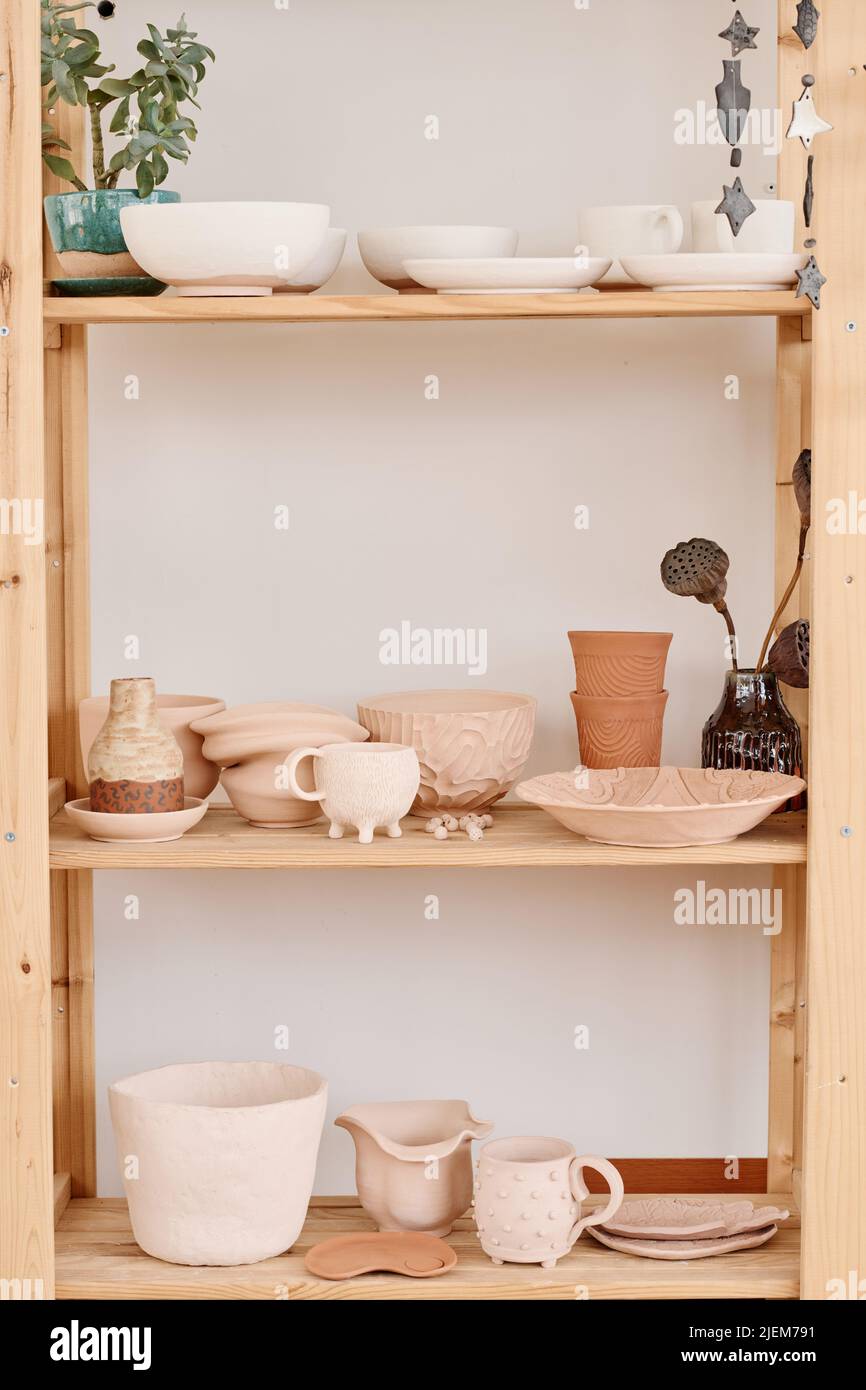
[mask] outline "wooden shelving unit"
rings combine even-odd
[[[713,846],[658,850],[601,845],[570,833],[542,811],[528,806],[506,805],[496,810],[496,822],[478,845],[459,835],[440,842],[424,830],[423,822],[405,821],[400,840],[377,834],[371,845],[362,845],[353,837],[330,841],[326,822],[295,830],[253,828],[232,809],[215,807],[179,841],[137,845],[97,843],[74,826],[63,810],[50,823],[50,867],[69,870],[136,868],[212,869],[217,868],[304,868],[339,869],[437,867],[454,868],[655,867],[665,865],[792,865],[806,862],[806,823],[804,814],[778,815],[730,843]]]
[[[74,830],[60,807],[86,790],[77,737],[77,704],[90,693],[87,471],[87,331],[89,325],[564,320],[773,316],[778,320],[776,588],[790,574],[796,523],[789,472],[801,447],[814,447],[813,518],[824,517],[829,499],[866,494],[866,9],[861,0],[836,0],[824,7],[819,41],[807,56],[793,33],[795,0],[779,0],[780,103],[790,103],[807,68],[816,74],[822,113],[835,127],[820,149],[820,190],[812,229],[826,282],[820,314],[791,293],[553,295],[496,297],[376,296],[245,299],[44,299],[54,257],[42,244],[38,7],[29,0],[8,0],[0,25],[0,269],[0,395],[3,492],[9,497],[46,499],[45,548],[4,535],[0,571],[0,1020],[0,1277],[41,1280],[48,1298],[55,1291],[64,1298],[573,1298],[579,1285],[593,1298],[825,1298],[829,1281],[866,1269],[866,1201],[864,1197],[866,1085],[866,770],[862,748],[866,696],[866,579],[862,536],[833,536],[816,523],[799,608],[813,596],[812,723],[805,699],[794,707],[810,740],[810,817],[776,818],[732,845],[669,853],[620,850],[576,839],[528,807],[504,808],[482,845],[434,841],[417,827],[397,842],[331,843],[320,826],[301,832],[254,831],[230,811],[215,809],[181,842],[132,849],[90,842]],[[771,865],[784,897],[784,927],[771,943],[768,1186],[776,1203],[803,1206],[802,1238],[794,1220],[764,1249],[701,1263],[658,1265],[605,1251],[586,1237],[556,1271],[494,1266],[479,1252],[466,1220],[453,1237],[461,1256],[455,1272],[425,1284],[383,1277],[324,1287],[304,1273],[302,1256],[314,1238],[369,1224],[351,1200],[314,1201],[304,1236],[286,1257],[240,1270],[181,1269],[147,1258],[132,1241],[123,1204],[95,1198],[92,875],[99,868],[521,867],[642,866],[650,865]],[[805,164],[800,144],[786,142],[780,164],[779,193],[800,205]],[[57,118],[77,164],[84,136],[78,112],[59,106]],[[43,191],[59,191],[50,174]]]
[[[799,1219],[797,1211],[766,1247],[707,1260],[668,1262],[641,1260],[602,1247],[589,1235],[582,1236],[574,1250],[550,1271],[537,1266],[494,1265],[480,1249],[472,1219],[464,1216],[447,1239],[458,1253],[458,1265],[446,1275],[427,1280],[377,1274],[337,1283],[318,1279],[305,1270],[304,1257],[312,1245],[344,1233],[376,1229],[355,1198],[313,1198],[303,1232],[290,1253],[257,1264],[232,1268],[188,1267],[167,1264],[144,1254],[133,1239],[125,1202],[120,1199],[84,1199],[71,1202],[57,1228],[57,1298],[66,1299],[395,1300],[489,1300],[750,1299],[797,1299],[799,1292]],[[790,1205],[789,1197],[761,1194],[753,1198],[759,1204]],[[743,1200],[726,1193],[717,1200]]]

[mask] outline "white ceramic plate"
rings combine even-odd
[[[697,1240],[665,1240],[659,1241],[621,1238],[610,1234],[598,1227],[588,1227],[589,1233],[600,1243],[619,1252],[654,1259],[677,1261],[686,1261],[755,1248],[768,1242],[779,1230],[775,1224],[754,1232],[748,1232],[717,1239]]]
[[[103,813],[90,811],[90,797],[66,802],[65,808],[71,820],[93,839],[110,843],[158,843],[177,839],[204,817],[208,807],[208,801],[199,798],[185,797],[183,811],[144,813]]]
[[[606,273],[611,265],[611,259],[567,257],[509,257],[454,259],[407,259],[404,264],[408,274],[421,285],[443,292],[458,294],[485,294],[557,292],[572,292],[592,285]]]
[[[602,1224],[601,1228],[608,1236],[645,1241],[722,1239],[761,1230],[789,1218],[789,1210],[766,1206],[756,1208],[751,1201],[723,1202],[706,1199],[689,1199],[657,1197],[625,1201],[611,1220]]]
[[[623,267],[636,283],[661,291],[779,290],[793,286],[796,281],[796,270],[804,268],[808,259],[808,253],[779,254],[775,253],[677,253],[679,254],[626,256],[621,259]]]

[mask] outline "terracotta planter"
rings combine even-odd
[[[357,828],[360,843],[371,843],[376,827],[385,827],[390,837],[401,837],[400,819],[408,813],[418,790],[420,773],[418,759],[413,749],[394,744],[362,743],[327,744],[324,748],[300,748],[291,753],[285,765],[291,791],[303,801],[318,801],[331,823],[329,831],[330,838],[341,838],[347,826]],[[316,790],[310,793],[298,784],[297,775],[299,764],[308,757],[314,761]]]
[[[203,756],[201,735],[193,732],[190,727],[192,722],[223,710],[225,706],[224,701],[211,697],[164,694],[156,694],[156,706],[160,724],[174,735],[182,751],[185,795],[206,800],[219,781],[219,768]],[[108,713],[109,696],[92,696],[82,701],[79,706],[79,732],[83,763],[87,767],[90,748]]]
[[[505,1138],[482,1146],[477,1165],[478,1176],[475,1197],[475,1216],[482,1247],[494,1263],[539,1263],[545,1268],[553,1268],[557,1260],[568,1253],[585,1227],[598,1225],[616,1214],[623,1201],[624,1187],[619,1171],[606,1159],[591,1155],[576,1157],[574,1148],[564,1140],[546,1137]],[[581,1204],[590,1192],[583,1179],[583,1170],[588,1167],[602,1174],[611,1190],[608,1204],[581,1218]]]
[[[664,711],[669,696],[666,690],[656,694],[627,698],[611,699],[570,694],[577,724],[581,762],[589,768],[646,767],[660,765]]]
[[[112,680],[107,715],[90,748],[87,764],[91,811],[107,813],[153,813],[183,811],[184,807],[184,772],[182,751],[174,735],[162,725],[157,714],[155,685],[151,678],[136,677]]]
[[[250,1263],[278,1255],[291,1247],[302,1228],[312,1187],[326,1105],[327,1083],[318,1073],[296,1066],[262,1062],[207,1062],[163,1067],[118,1081],[109,1088],[110,1111],[135,1240],[150,1255],[176,1264],[229,1266]]]
[[[506,794],[520,775],[528,758],[535,724],[536,700],[531,696],[494,691],[434,690],[384,695],[359,702],[358,717],[376,742],[397,743],[415,748],[421,768],[420,788],[412,809],[414,814],[425,816],[444,810],[462,814],[486,809]]]
[[[475,1119],[464,1100],[384,1102],[352,1106],[334,1121],[350,1132],[356,1144],[356,1183],[360,1201],[382,1230],[422,1231],[441,1237],[469,1207],[472,1194],[471,1141],[488,1136],[493,1124]]]
[[[290,753],[299,748],[354,741],[365,741],[369,736],[367,730],[339,713],[319,706],[295,702],[269,702],[238,706],[193,722],[192,731],[203,736],[203,755],[222,768],[221,781],[237,812],[255,826],[297,828],[314,823],[321,818],[321,808],[297,796],[290,788],[284,764]],[[301,768],[297,778],[305,791],[316,791],[310,767]]]
[[[657,694],[663,690],[666,661],[672,633],[602,631],[569,631],[568,635],[574,660],[576,693],[580,695],[613,698]]]

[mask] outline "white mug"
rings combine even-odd
[[[794,249],[795,227],[795,210],[793,202],[771,199],[755,201],[756,212],[747,218],[736,238],[727,217],[716,212],[718,201],[703,201],[692,204],[691,211],[692,233],[692,250],[698,253],[764,253],[791,254]]]
[[[594,1155],[576,1156],[573,1146],[565,1140],[547,1137],[516,1137],[490,1141],[481,1148],[477,1162],[474,1213],[482,1247],[494,1263],[539,1263],[544,1268],[553,1268],[557,1260],[568,1253],[585,1227],[599,1225],[615,1215],[623,1201],[624,1187],[620,1173],[607,1159]],[[590,1167],[604,1176],[610,1190],[607,1204],[583,1217],[580,1206],[590,1192],[583,1179],[583,1170]]]
[[[585,208],[579,213],[579,239],[589,254],[613,257],[614,263],[600,284],[604,286],[619,285],[634,287],[634,282],[622,268],[619,262],[623,256],[646,254],[673,254],[680,250],[684,234],[683,220],[678,208],[672,205],[623,205]]]
[[[358,828],[360,843],[371,844],[376,826],[384,826],[391,837],[399,837],[401,833],[400,821],[409,811],[420,786],[420,767],[417,755],[412,748],[397,744],[357,742],[344,742],[315,747],[304,747],[294,750],[285,761],[286,776],[293,795],[307,801],[320,801],[324,812],[331,822],[329,832],[330,838],[341,838],[347,825]],[[300,786],[296,774],[299,763],[308,756],[315,761],[316,791],[310,792]]]

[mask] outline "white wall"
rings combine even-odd
[[[773,325],[764,321],[92,329],[91,424],[95,692],[117,675],[153,674],[162,690],[220,695],[230,702],[296,697],[352,712],[357,698],[388,688],[465,683],[461,673],[381,667],[378,632],[407,618],[417,625],[489,629],[489,686],[536,693],[540,716],[530,773],[571,766],[576,758],[567,628],[615,626],[673,630],[664,758],[694,763],[702,721],[717,702],[723,678],[723,623],[710,609],[666,595],[657,576],[660,556],[675,541],[707,533],[732,553],[730,603],[751,660],[769,619],[772,582]],[[500,1132],[553,1132],[610,1155],[704,1155],[766,1153],[768,942],[757,927],[675,927],[672,893],[702,876],[718,887],[768,884],[767,873],[665,870],[642,872],[103,873],[97,876],[97,1044],[101,1193],[120,1191],[103,1094],[112,1078],[181,1059],[273,1057],[273,1028],[291,1027],[290,1057],[330,1078],[329,1118],[354,1101],[428,1095],[464,1095]],[[571,251],[581,204],[711,198],[730,177],[725,149],[675,145],[673,111],[712,98],[728,48],[715,37],[731,18],[729,1],[593,0],[585,12],[565,0],[291,0],[291,9],[191,0],[187,16],[219,57],[202,90],[201,134],[190,164],[169,179],[186,199],[281,198],[329,201],[333,224],[357,228],[418,220],[517,224],[526,252]],[[125,0],[103,37],[121,72],[147,19],[171,24],[176,4]],[[743,55],[754,105],[774,101],[774,4],[750,0],[749,22],[762,25],[759,52]],[[351,1141],[326,1124],[316,1190],[352,1191]],[[764,196],[776,172],[773,156],[747,149],[741,173],[752,196]],[[372,291],[353,239],[333,290]],[[424,921],[426,894],[441,895],[441,921]],[[277,503],[291,506],[290,532],[272,527]],[[141,662],[124,660],[125,635],[140,636]],[[571,524],[576,503],[592,509],[588,533]],[[572,1047],[577,1024],[591,1026],[590,1051]],[[125,921],[123,899],[140,895],[141,920]],[[724,378],[739,375],[741,400],[724,400]],[[441,118],[439,142],[423,138],[427,114]],[[439,374],[441,399],[424,399],[427,374]],[[140,376],[140,400],[124,399],[127,374]]]

